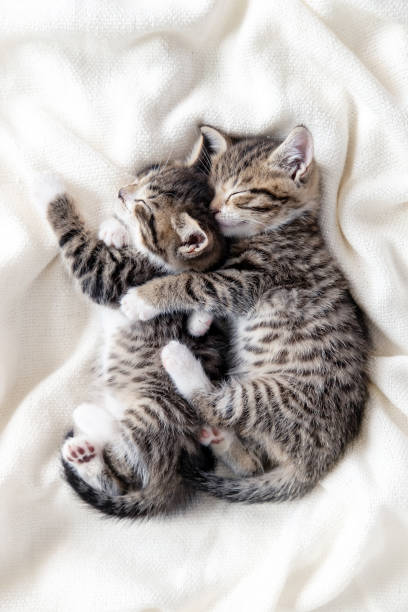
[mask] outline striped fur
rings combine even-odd
[[[104,441],[101,455],[96,457],[85,456],[80,465],[63,458],[63,467],[66,479],[82,500],[104,513],[118,517],[147,517],[180,509],[191,499],[193,489],[180,475],[178,468],[181,452],[185,451],[193,462],[211,470],[212,454],[199,445],[196,432],[201,421],[189,405],[175,390],[160,364],[160,350],[171,339],[182,339],[202,360],[211,379],[216,380],[223,374],[221,356],[225,351],[225,334],[221,326],[215,324],[204,338],[192,338],[185,332],[186,316],[182,314],[164,316],[150,323],[129,323],[118,309],[120,299],[129,287],[136,286],[154,276],[177,270],[212,268],[224,254],[224,241],[208,211],[212,193],[203,174],[194,167],[188,168],[168,166],[142,172],[136,182],[144,192],[144,203],[128,198],[119,205],[118,216],[129,232],[129,245],[119,249],[107,245],[86,228],[71,199],[66,193],[58,195],[48,204],[47,217],[58,239],[63,260],[84,294],[103,307],[111,321],[102,349],[98,384],[101,396],[98,408],[103,420],[114,423],[111,439]],[[208,249],[193,258],[183,250],[186,238],[186,214],[192,216],[194,232],[203,231],[208,241]],[[95,422],[86,434],[89,447],[94,449],[93,428],[101,425]],[[158,257],[153,259],[140,253],[143,247]],[[68,435],[67,445],[76,440],[77,432]],[[193,236],[196,241],[200,242],[202,236]]]
[[[210,181],[216,193],[211,206],[224,233],[231,237],[230,257],[218,270],[208,273],[189,272],[150,281],[138,289],[135,296],[139,304],[152,304],[158,312],[191,311],[200,306],[215,316],[228,315],[234,328],[229,375],[220,386],[204,381],[191,356],[175,347],[166,354],[174,361],[166,366],[176,385],[203,419],[213,426],[236,432],[248,451],[260,459],[266,472],[261,476],[225,479],[202,471],[184,458],[184,474],[196,488],[231,501],[261,502],[292,499],[306,493],[334,466],[359,431],[367,396],[368,336],[361,313],[350,295],[346,280],[328,250],[319,227],[319,182],[310,132],[301,127],[295,129],[281,145],[270,138],[232,139],[210,128],[215,152],[211,160]],[[190,372],[188,384],[182,372]],[[198,373],[195,389],[194,384],[195,369]],[[176,361],[184,360],[181,369]]]

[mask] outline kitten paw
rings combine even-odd
[[[62,448],[62,455],[65,460],[71,463],[78,464],[87,463],[96,457],[97,452],[97,448],[95,444],[90,442],[83,436],[76,436],[67,439]]]
[[[162,313],[157,308],[147,302],[141,297],[139,296],[137,287],[129,290],[121,300],[121,310],[129,320],[149,321]]]
[[[205,391],[210,389],[211,384],[200,362],[194,356],[188,347],[177,341],[171,341],[161,350],[161,359],[164,367],[181,395],[188,399],[197,391]]]
[[[114,439],[118,431],[118,422],[105,408],[88,402],[85,402],[76,407],[73,413],[73,419],[75,426],[75,431],[82,434],[87,440],[91,439],[94,447],[96,445],[103,446]]]
[[[202,445],[207,446],[214,444],[220,444],[226,441],[225,433],[229,433],[212,426],[205,425],[201,429],[199,433],[199,440]],[[228,444],[229,446],[229,439]]]
[[[33,178],[31,187],[34,203],[42,213],[46,213],[48,206],[57,196],[65,194],[67,190],[61,178],[57,175],[49,173],[38,173]]]
[[[99,239],[103,241],[107,246],[113,246],[118,249],[123,247],[128,244],[128,233],[126,229],[122,223],[113,217],[105,220],[100,226],[98,235]]]
[[[199,337],[205,334],[209,329],[212,323],[213,319],[212,315],[204,311],[194,311],[189,317],[187,323],[187,329],[190,335],[195,337]]]

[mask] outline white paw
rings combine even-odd
[[[197,337],[204,335],[208,330],[212,323],[213,319],[212,315],[204,311],[196,311],[191,313],[188,319],[187,324],[187,329],[190,335]]]
[[[122,223],[113,217],[105,220],[101,225],[99,229],[98,237],[108,246],[113,246],[119,249],[128,244],[128,233],[126,229]]]
[[[67,439],[64,443],[62,449],[62,455],[65,461],[75,464],[82,464],[87,463],[93,460],[99,452],[99,448],[94,444],[96,443],[90,441],[82,435],[78,435]]]
[[[61,178],[57,175],[46,173],[39,173],[33,176],[31,186],[33,199],[34,203],[41,212],[46,213],[49,204],[59,195],[66,193],[66,188]]]
[[[104,445],[113,440],[117,433],[119,428],[117,420],[103,407],[90,403],[82,403],[73,411],[73,419],[75,426],[75,432],[80,433],[92,440],[94,444]]]
[[[139,296],[137,287],[129,290],[121,300],[121,310],[129,320],[134,320],[147,321],[161,314],[161,311],[159,310]]]
[[[215,455],[221,455],[227,452],[234,438],[234,434],[228,431],[207,425],[204,425],[199,432],[199,440],[202,445],[206,446],[210,446]]]
[[[161,359],[165,369],[173,381],[180,394],[189,399],[196,391],[205,391],[211,389],[211,384],[200,362],[194,356],[187,346],[177,341],[171,341],[161,350]]]

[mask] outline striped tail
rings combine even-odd
[[[285,466],[280,466],[263,475],[241,478],[226,478],[207,472],[192,464],[188,456],[183,454],[181,465],[181,471],[183,478],[197,490],[208,493],[213,496],[231,502],[255,503],[274,502],[283,502],[302,497],[314,487],[315,482],[309,481],[302,481],[297,478],[293,470]]]
[[[147,518],[160,515],[167,515],[186,507],[193,497],[195,491],[179,476],[174,478],[173,482],[166,487],[148,486],[142,489],[120,495],[112,495],[102,490],[97,489],[86,483],[66,461],[62,460],[65,479],[78,496],[86,503],[102,513],[112,517],[133,519],[138,518]]]
[[[156,516],[173,514],[184,509],[192,500],[195,494],[195,488],[179,474],[176,470],[170,480],[135,490],[127,493],[115,495],[93,487],[82,479],[69,463],[62,458],[62,465],[65,479],[78,496],[87,504],[104,514],[112,517],[133,519],[138,518],[148,518]],[[199,450],[199,454],[194,456],[188,455],[189,461],[201,469],[210,470],[214,468],[214,458],[210,450],[202,446]],[[68,436],[72,435],[71,431]]]

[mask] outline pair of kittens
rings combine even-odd
[[[314,161],[312,136],[304,126],[293,129],[282,143],[267,137],[235,138],[205,125],[188,161],[144,169],[133,184],[120,190],[117,217],[102,226],[99,239],[88,231],[63,187],[51,185],[42,198],[68,268],[85,294],[98,303],[108,306],[99,378],[103,390],[99,402],[80,405],[74,412],[75,434],[64,442],[62,457],[66,478],[81,498],[102,512],[120,517],[150,516],[184,507],[197,489],[230,501],[257,502],[289,500],[306,494],[333,466],[359,431],[367,396],[368,337],[360,311],[352,299],[345,279],[324,244],[318,221],[320,199],[318,171]],[[227,479],[212,472],[212,458],[204,444],[236,474]]]

